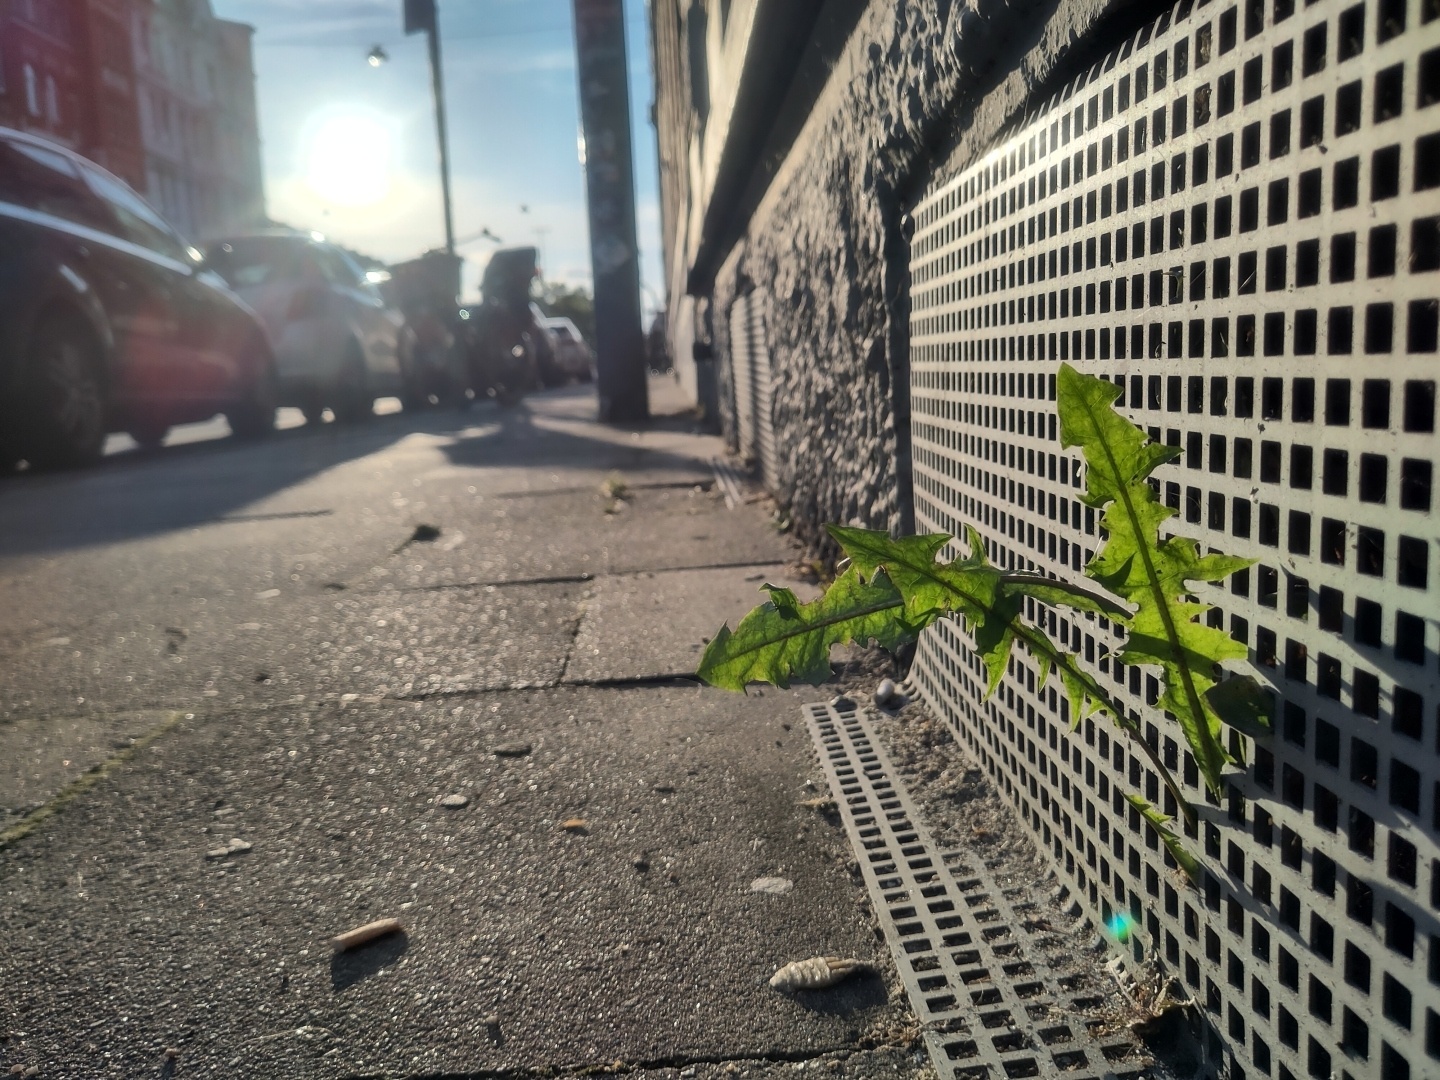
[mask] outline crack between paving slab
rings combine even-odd
[[[453,583],[406,587],[393,590],[394,593],[403,594],[495,588],[587,583],[595,580],[597,575],[587,572],[577,574],[548,576],[522,579]]]
[[[847,1044],[811,1050],[797,1051],[742,1052],[722,1055],[679,1055],[637,1062],[612,1062],[596,1064],[552,1065],[467,1071],[406,1074],[406,1080],[523,1080],[540,1077],[619,1075],[666,1069],[677,1069],[700,1065],[722,1065],[730,1063],[756,1063],[779,1064],[807,1062],[835,1055],[851,1056],[885,1048],[886,1043],[871,1047],[859,1047]],[[345,1075],[345,1080],[379,1080],[387,1074],[371,1073],[354,1073]]]
[[[697,676],[692,672],[654,675],[588,678],[567,681],[560,685],[575,687],[608,689],[609,688],[651,688],[655,687],[696,686],[701,685]]]
[[[402,587],[390,591],[399,594],[543,585],[588,583],[604,578],[632,577],[642,574],[660,575],[698,571],[776,567],[783,567],[785,562],[779,558],[759,561],[750,560],[735,562],[724,562],[649,569],[639,568],[631,570],[547,576],[530,578],[464,582]]]
[[[221,516],[202,523],[211,525],[262,522],[281,520],[326,517],[334,514],[334,509],[315,509],[309,510],[270,512]]]
[[[691,481],[673,481],[625,485],[631,491],[694,489],[698,488],[708,491],[714,488],[716,481],[712,478],[704,478]],[[493,499],[517,499],[563,495],[592,494],[596,492],[595,487],[569,487],[562,488],[532,491],[504,492],[486,496]]]
[[[565,681],[568,670],[583,623],[588,612],[582,606],[574,621],[565,649],[565,653],[560,674],[557,681],[561,683]]]
[[[64,808],[138,753],[155,742],[184,719],[185,713],[176,709],[124,749],[92,767],[64,787],[39,807],[25,815],[19,822],[0,833],[0,852],[28,836],[41,824],[60,813]]]
[[[412,702],[435,700],[476,698],[495,694],[522,693],[567,688],[587,688],[606,689],[682,687],[691,688],[701,685],[694,672],[681,673],[567,680],[541,680],[520,685],[489,687],[446,689],[385,696],[384,700]]]

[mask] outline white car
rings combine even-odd
[[[386,305],[377,287],[386,275],[362,270],[345,252],[314,234],[279,231],[226,238],[209,246],[206,263],[224,277],[234,291],[260,316],[273,345],[282,404],[299,406],[310,423],[318,422],[327,406],[339,422],[355,422],[371,415],[376,397],[403,394],[411,360],[411,335],[400,312]]]
[[[555,364],[562,373],[583,382],[588,382],[594,379],[595,357],[593,351],[583,338],[573,322],[567,317],[547,317],[542,320],[543,325],[551,332],[554,340]]]

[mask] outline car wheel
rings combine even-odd
[[[275,427],[278,396],[277,380],[272,366],[267,363],[262,372],[252,385],[246,397],[226,411],[226,417],[235,436],[242,439],[258,438],[273,432]]]
[[[420,373],[412,368],[404,373],[400,396],[404,411],[419,411],[431,407],[431,398],[427,391]]]
[[[152,451],[160,448],[168,434],[170,429],[168,425],[156,422],[132,425],[127,432],[143,451]]]
[[[21,453],[35,468],[63,468],[92,463],[100,457],[108,430],[108,405],[100,367],[100,356],[93,340],[78,324],[52,317],[38,327],[31,349],[26,398],[22,413],[27,427]]]
[[[332,393],[331,408],[337,421],[348,424],[359,423],[374,416],[374,397],[369,388],[368,374],[361,358],[353,354],[343,367],[338,381]]]
[[[308,425],[317,426],[323,422],[326,405],[319,390],[311,388],[306,390],[299,403],[299,407]]]
[[[543,352],[538,352],[536,358],[540,386],[544,388],[555,388],[565,385],[569,380],[568,374],[559,366],[554,357]]]

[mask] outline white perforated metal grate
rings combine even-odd
[[[757,462],[762,480],[767,488],[774,491],[779,483],[778,457],[773,424],[772,368],[768,344],[765,294],[757,289],[738,296],[729,308],[728,320],[730,353],[736,402],[736,431],[739,453],[743,458]]]
[[[1154,950],[1207,1009],[1233,1076],[1416,1078],[1440,1075],[1440,614],[1434,486],[1440,280],[1440,2],[1380,0],[1356,4],[1258,0],[1179,6],[1056,95],[983,158],[931,188],[916,209],[911,261],[913,462],[917,530],[954,532],[973,522],[997,564],[1075,576],[1097,545],[1095,516],[1079,503],[1078,455],[1058,445],[1053,383],[1061,360],[1121,385],[1123,412],[1185,456],[1158,476],[1177,531],[1260,563],[1206,593],[1211,619],[1245,642],[1281,697],[1275,736],[1248,748],[1252,767],[1231,777],[1224,806],[1208,803],[1174,724],[1149,705],[1158,689],[1146,671],[1106,661],[1116,636],[1099,621],[1040,613],[1053,636],[1099,668],[1143,720],[1148,739],[1184,779],[1202,818],[1194,841],[1211,870],[1201,890],[1189,890],[1121,795],[1134,790],[1165,806],[1158,779],[1106,724],[1087,721],[1072,734],[1066,705],[1022,655],[994,698],[959,626],[939,625],[922,638],[913,679],[995,778],[1076,891],[1102,920],[1129,917],[1133,955]]]
[[[736,446],[741,457],[748,460],[753,459],[756,453],[753,361],[750,346],[750,294],[746,293],[736,298],[728,312],[729,354],[735,399]]]

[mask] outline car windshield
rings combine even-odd
[[[209,265],[226,279],[233,288],[244,288],[300,279],[304,274],[304,245],[279,237],[252,237],[228,240],[212,245],[207,256]]]
[[[74,164],[58,151],[23,141],[0,140],[0,201],[9,201],[78,224],[110,232],[116,231],[115,222],[107,215],[103,206],[85,186]]]

